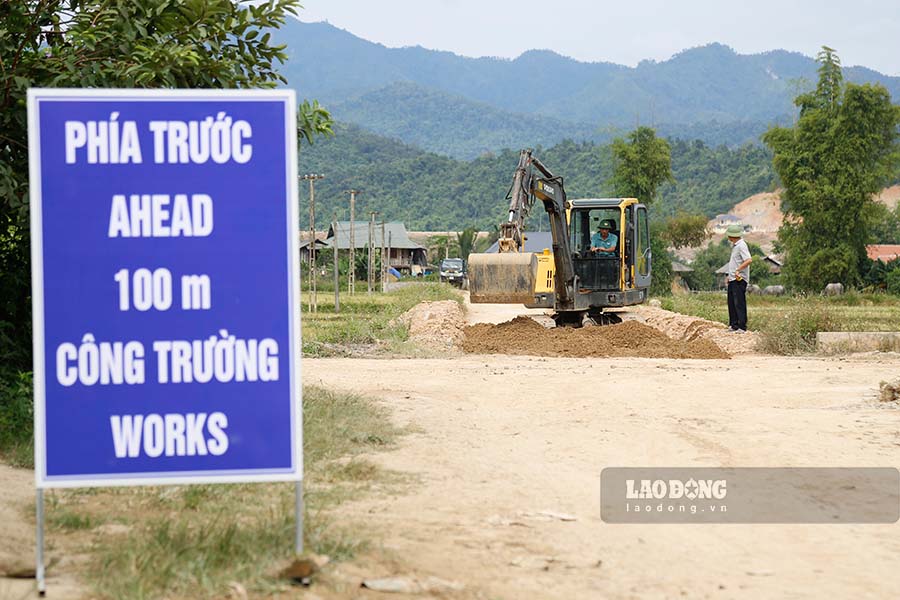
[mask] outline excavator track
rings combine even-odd
[[[575,328],[612,325],[623,322],[621,318],[617,313],[590,310],[588,311],[567,311],[554,313],[552,317],[557,327],[571,327]]]

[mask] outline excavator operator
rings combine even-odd
[[[594,234],[591,239],[591,251],[603,254],[615,254],[617,247],[618,239],[615,234],[609,232],[614,227],[610,220],[606,219],[601,221],[598,227],[598,232]]]

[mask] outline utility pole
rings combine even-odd
[[[325,174],[307,174],[300,177],[301,180],[308,180],[310,187],[310,204],[309,209],[310,223],[308,256],[309,258],[309,312],[317,312],[316,266],[316,260],[315,245],[316,241],[315,230],[315,209],[314,182],[319,179],[324,179]]]
[[[335,298],[334,302],[335,308],[335,313],[340,313],[339,271],[338,248],[338,228],[336,214],[333,214],[332,229],[333,234],[332,238],[333,244],[333,259],[334,281],[334,290]]]
[[[388,233],[387,262],[387,266],[385,270],[385,276],[386,278],[391,267],[392,245],[392,233],[390,230]]]
[[[374,286],[374,268],[373,255],[374,235],[375,215],[378,213],[374,211],[369,211],[368,238],[368,250],[367,273],[367,293],[371,294]]]
[[[362,192],[358,190],[349,190],[350,196],[350,219],[349,242],[349,263],[348,286],[348,291],[351,296],[355,291],[355,245],[354,228],[356,195]]]
[[[385,223],[382,218],[381,225],[380,254],[381,259],[380,264],[380,271],[381,289],[382,293],[386,292],[386,272],[387,274],[385,263]]]

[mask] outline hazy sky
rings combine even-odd
[[[644,59],[664,60],[683,49],[716,41],[729,45],[742,54],[781,48],[814,56],[822,44],[837,49],[844,65],[864,65],[891,75],[900,75],[900,0],[622,0],[618,1],[562,0],[300,0],[304,7],[299,16],[304,21],[327,21],[358,36],[393,47],[415,45],[471,56],[514,57],[531,48],[547,48],[583,61],[609,61],[633,66]]]

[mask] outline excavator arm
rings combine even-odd
[[[574,306],[575,272],[572,256],[566,212],[566,195],[562,178],[553,176],[540,162],[535,159],[535,166],[546,177],[534,179],[532,190],[534,196],[541,200],[548,215],[550,226],[554,264],[554,284],[557,301],[557,306],[564,310]]]
[[[500,225],[500,236],[498,242],[499,252],[524,252],[524,228],[526,219],[533,204],[533,197],[530,192],[531,171],[530,167],[533,161],[530,150],[521,150],[518,162],[508,196],[509,204],[507,220]]]

